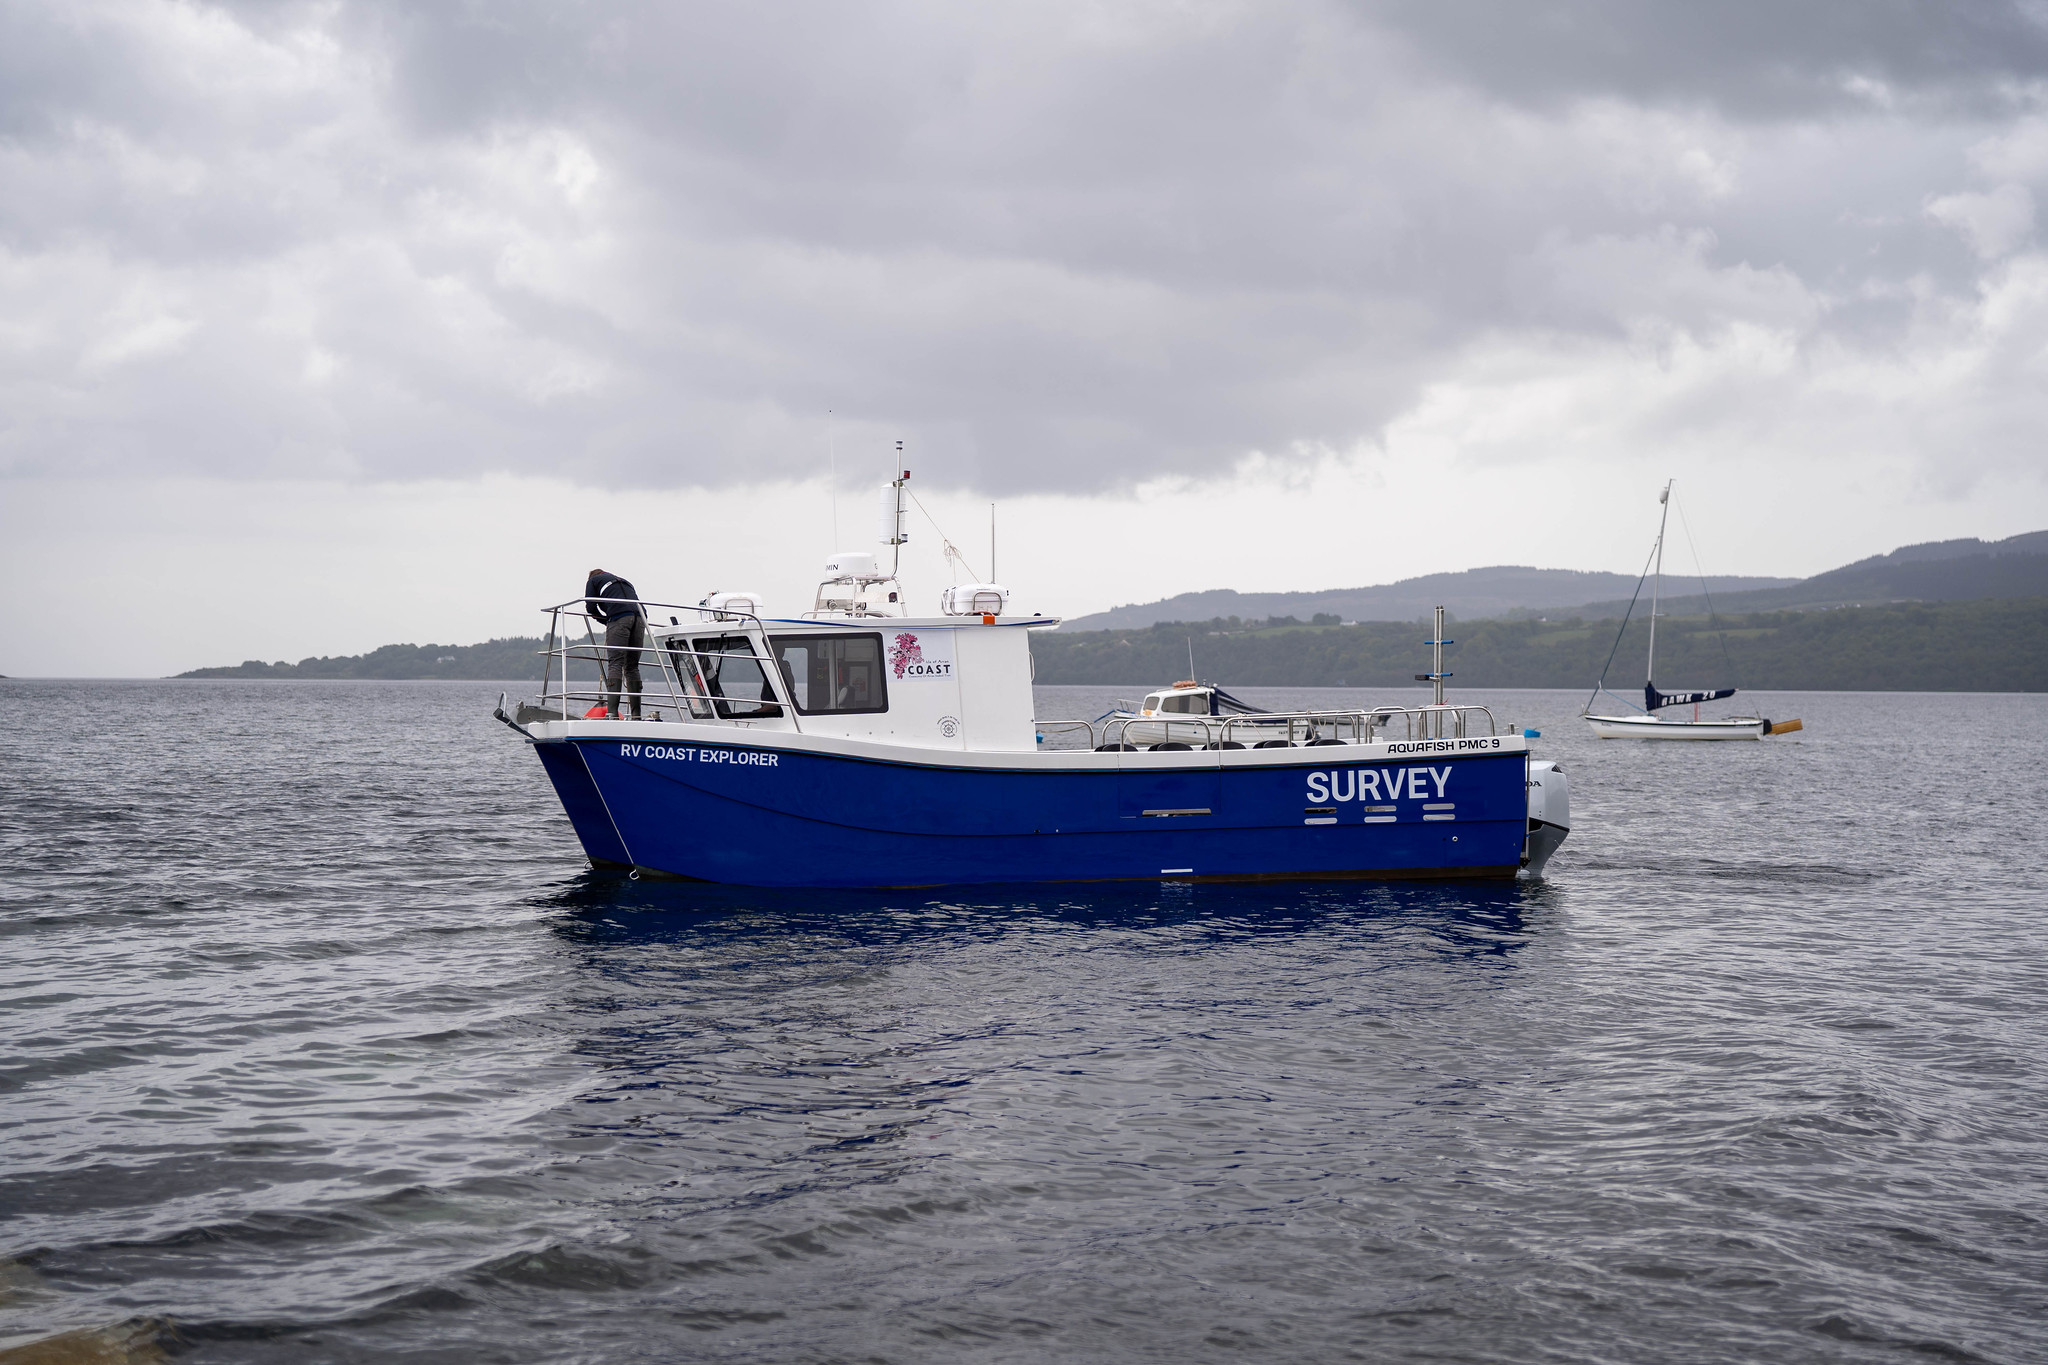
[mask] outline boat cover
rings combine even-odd
[[[1653,712],[1658,709],[1669,706],[1695,704],[1729,697],[1736,694],[1737,688],[1662,693],[1651,683],[1645,683],[1646,710]]]
[[[1226,710],[1240,714],[1269,714],[1264,708],[1255,707],[1236,698],[1219,687],[1211,685],[1211,715],[1220,715]]]

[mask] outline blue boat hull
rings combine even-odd
[[[746,745],[638,743],[580,738],[534,745],[592,861],[698,880],[760,886],[883,887],[1122,879],[1509,878],[1519,869],[1527,830],[1527,754],[1519,751],[1365,760],[1337,748],[1305,749],[1285,765],[1150,767],[1135,771],[1049,766],[967,766],[896,761]]]

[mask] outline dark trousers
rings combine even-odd
[[[608,697],[608,710],[611,718],[620,718],[621,676],[630,695],[633,714],[636,719],[640,718],[642,685],[641,666],[642,650],[647,646],[648,636],[644,617],[637,613],[610,621],[606,626],[603,671],[604,684]]]

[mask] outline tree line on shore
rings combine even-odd
[[[1928,603],[1911,602],[1817,611],[1659,618],[1657,679],[1671,689],[1730,685],[1778,690],[2048,691],[2048,597]],[[1418,622],[1365,622],[1343,626],[1327,615],[1304,623],[1288,618],[1248,621],[1233,617],[1120,630],[1032,633],[1035,681],[1046,684],[1158,685],[1187,676],[1190,640],[1201,678],[1227,685],[1406,687],[1428,666],[1427,628]],[[1455,623],[1447,659],[1458,687],[1591,687],[1611,654],[1610,687],[1640,688],[1648,636],[1648,620],[1637,618],[1616,646],[1616,620],[1474,620]],[[193,670],[180,678],[539,680],[543,640],[513,636],[465,646],[393,644],[365,654]]]
[[[545,640],[539,637],[507,637],[465,646],[432,644],[391,644],[362,655],[308,657],[295,663],[250,661],[234,666],[203,668],[175,675],[182,679],[235,679],[504,680],[537,680],[542,674]]]
[[[1778,690],[2048,691],[2048,598],[1932,603],[1899,603],[1821,611],[1659,618],[1656,677],[1670,689],[1733,685]],[[1231,685],[1392,687],[1408,685],[1428,667],[1427,627],[1410,621],[1335,625],[1226,618],[1199,623],[1164,623],[1143,629],[1039,634],[1032,640],[1037,682],[1114,685],[1169,682],[1187,675],[1190,642],[1201,679]],[[1458,687],[1591,687],[1605,667],[1610,688],[1641,688],[1648,645],[1648,620],[1639,616],[1616,643],[1617,620],[1475,620],[1454,623],[1446,662]]]

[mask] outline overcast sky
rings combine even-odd
[[[962,4],[0,3],[0,673],[125,674],[527,632],[599,562],[669,601],[744,586],[801,609],[836,539],[867,548],[877,485],[902,439],[920,496],[978,573],[986,573],[988,502],[999,503],[1000,573],[1026,609],[1070,615],[1197,588],[1325,589],[1500,562],[1635,571],[1654,529],[1656,487],[1675,474],[1709,571],[1803,575],[1910,541],[2048,528],[2048,274],[2034,198],[2048,183],[2048,12],[2038,3],[1437,0]],[[949,580],[921,516],[907,563],[919,601]]]

